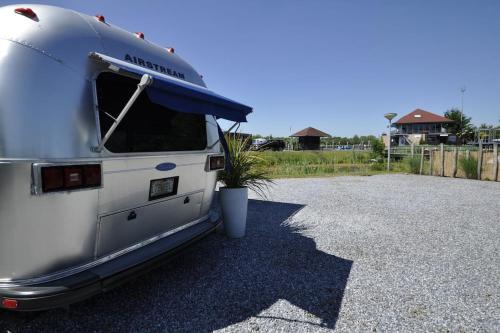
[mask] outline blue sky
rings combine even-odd
[[[344,136],[373,134],[378,135],[387,128],[383,113],[394,112],[403,115],[418,107],[441,115],[448,108],[460,105],[460,87],[466,85],[464,111],[478,124],[483,122],[498,124],[500,117],[500,1],[431,1],[375,1],[328,0],[306,1],[237,1],[233,0],[189,1],[55,1],[31,1],[57,5],[92,14],[104,14],[109,22],[131,31],[143,31],[149,40],[164,46],[173,46],[178,54],[188,61],[203,75],[209,88],[226,96],[254,107],[254,112],[242,128],[244,132],[283,136],[311,125],[334,135]],[[0,1],[2,5],[16,2]]]

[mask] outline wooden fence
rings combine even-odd
[[[460,159],[465,158],[474,158],[477,162],[477,172],[476,179],[495,181],[500,181],[500,161],[498,151],[498,143],[494,143],[493,149],[485,149],[480,145],[478,150],[461,150],[456,147],[446,147],[442,144],[434,148],[430,148],[428,153],[429,161],[425,161],[424,150],[419,153],[420,160],[420,173],[429,175],[449,177],[467,178],[460,166]]]

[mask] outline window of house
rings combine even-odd
[[[177,112],[153,103],[149,99],[145,91],[140,95],[105,145],[108,150],[115,153],[155,152],[170,151],[184,151],[205,150],[207,142],[205,115]],[[100,129],[102,138],[113,124],[113,118],[117,118],[119,114],[137,88],[138,80],[111,73],[106,72],[100,74],[96,82]]]

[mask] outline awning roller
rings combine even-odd
[[[246,122],[246,116],[252,112],[252,108],[226,98],[211,91],[203,87],[176,79],[160,73],[114,58],[98,53],[91,53],[89,57],[97,61],[107,64],[110,69],[117,72],[124,71],[136,75],[139,79],[145,74],[151,75],[153,81],[145,90],[151,102],[158,104],[179,112],[212,115],[215,117],[237,122]]]

